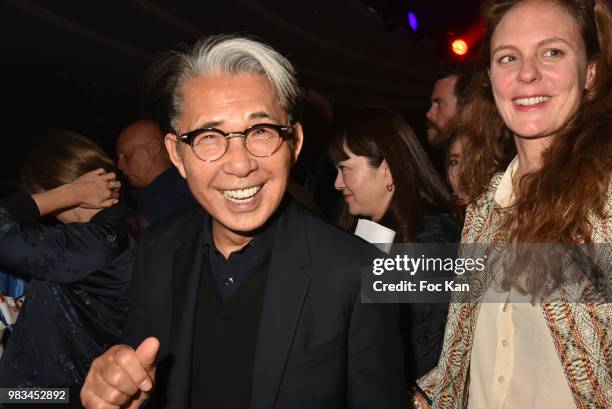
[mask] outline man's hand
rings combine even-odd
[[[73,197],[76,205],[86,208],[100,208],[109,207],[116,203],[119,196],[118,191],[121,185],[120,181],[116,180],[116,176],[114,172],[107,173],[102,169],[98,169],[82,175],[71,183],[67,185],[71,192],[71,197]]]
[[[112,347],[99,357],[94,360],[81,391],[81,401],[86,409],[116,409],[123,408],[134,409],[139,408],[150,395],[153,388],[155,376],[155,358],[159,349],[159,342],[154,336],[144,340],[135,350],[126,345],[117,345]]]

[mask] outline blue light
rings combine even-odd
[[[414,31],[417,31],[418,27],[418,21],[416,15],[412,12],[408,12],[407,15],[408,20],[410,28]]]

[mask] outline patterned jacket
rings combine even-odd
[[[567,293],[562,290],[554,300],[546,299],[540,304],[575,402],[578,408],[607,408],[612,400],[612,360],[611,351],[612,311],[607,298],[582,289],[580,302],[570,302],[564,297]],[[462,409],[468,406],[468,391],[471,350],[481,302],[474,301],[465,303],[451,302],[442,353],[437,367],[419,380],[419,386],[432,400],[432,407],[438,409]],[[496,208],[495,194],[504,172],[500,172],[493,177],[488,189],[477,202],[468,209],[461,243],[491,243],[497,235],[500,218]],[[605,211],[606,216],[603,220],[590,217],[593,243],[605,243],[597,257],[603,257],[605,266],[610,266],[612,242],[612,183],[607,192]],[[605,272],[609,294],[612,272],[608,267]]]

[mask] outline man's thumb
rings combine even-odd
[[[149,337],[142,342],[138,347],[135,352],[137,357],[140,362],[146,369],[150,369],[154,366],[155,358],[158,352],[160,344],[158,339],[154,337]]]

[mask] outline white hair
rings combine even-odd
[[[174,59],[176,75],[171,97],[171,107],[172,111],[170,117],[171,125],[176,131],[178,119],[182,111],[182,95],[183,85],[188,81],[206,74],[228,74],[249,73],[265,75],[274,89],[282,107],[290,117],[293,117],[299,94],[299,89],[294,68],[288,60],[269,46],[263,43],[246,38],[228,35],[219,35],[205,38],[197,42],[194,46],[181,51],[176,51],[171,54]]]

